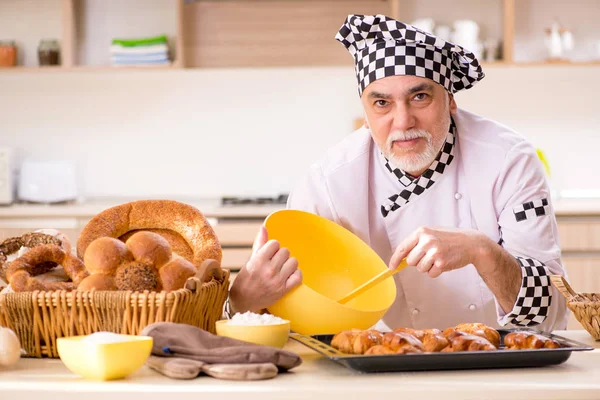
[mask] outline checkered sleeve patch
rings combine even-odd
[[[516,221],[519,222],[538,217],[546,215],[549,215],[550,212],[547,198],[544,198],[540,200],[530,201],[525,203],[517,206],[513,208],[513,212],[515,216]]]
[[[509,323],[520,326],[534,326],[543,322],[547,317],[551,303],[551,285],[548,268],[540,261],[530,258],[517,257],[516,258],[521,266],[523,281],[517,299],[512,311],[503,318],[501,324]]]

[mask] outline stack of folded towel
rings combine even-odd
[[[110,50],[111,58],[111,64],[119,66],[134,65],[161,65],[170,63],[169,54],[166,35],[161,36],[136,39],[113,39]]]

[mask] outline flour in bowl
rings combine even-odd
[[[233,325],[275,325],[285,323],[286,321],[280,318],[270,314],[259,314],[248,311],[244,313],[236,313],[228,323],[228,324]]]
[[[96,332],[89,335],[81,340],[89,343],[102,344],[122,342],[131,340],[127,336],[118,334],[111,332]]]

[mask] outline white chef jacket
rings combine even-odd
[[[545,174],[534,148],[527,140],[507,127],[460,109],[452,119],[456,128],[451,162],[435,178],[435,182],[400,207],[383,216],[382,206],[391,202],[387,199],[407,188],[386,165],[386,160],[372,139],[369,130],[363,127],[326,152],[323,158],[312,166],[290,193],[287,208],[312,212],[338,223],[362,239],[388,264],[395,249],[407,236],[420,226],[477,229],[499,243],[522,264],[523,285],[514,309],[508,313],[504,312],[472,264],[446,273],[434,279],[412,267],[406,268],[394,276],[398,296],[381,321],[389,327],[444,328],[466,322],[481,322],[491,326],[531,326],[546,331],[566,328],[566,301],[549,282],[548,274],[566,275],[562,263],[557,227]],[[525,288],[535,280],[539,286],[541,277],[526,277],[532,273],[527,265],[544,265],[545,315],[541,315],[539,304],[532,304],[531,294],[539,295],[542,288]]]

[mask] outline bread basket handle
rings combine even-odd
[[[574,291],[565,278],[561,275],[551,275],[550,280],[559,291],[568,301],[573,300],[579,298],[578,293]]]
[[[212,259],[207,259],[201,263],[195,276],[191,277],[186,281],[185,288],[186,288],[194,292],[201,285],[214,279],[221,282],[224,278],[224,272],[221,267],[219,261]]]

